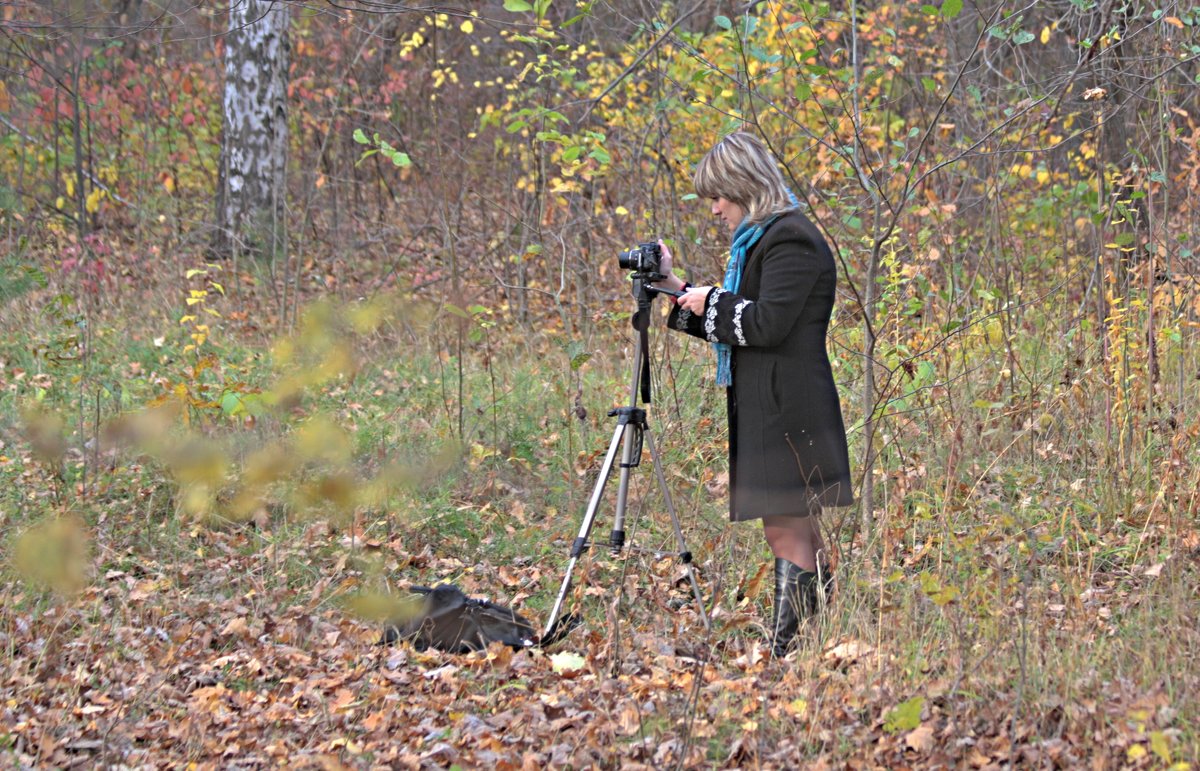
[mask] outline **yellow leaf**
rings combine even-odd
[[[1168,764],[1171,764],[1171,756],[1166,735],[1160,731],[1155,731],[1150,733],[1150,745],[1152,750],[1159,759]]]
[[[18,571],[25,579],[65,594],[73,593],[86,585],[88,576],[90,541],[82,522],[72,517],[46,519],[18,536],[13,545],[13,561]]]
[[[474,31],[474,26],[470,20],[464,20],[460,26],[461,31],[466,34],[470,34]]]
[[[1176,17],[1171,16],[1169,17],[1165,17],[1163,21],[1174,26],[1178,28],[1184,28],[1184,23],[1180,19]]]
[[[586,659],[582,656],[576,653],[568,652],[564,651],[550,656],[551,663],[553,671],[566,677],[573,676],[583,669],[586,664]]]
[[[1127,758],[1131,761],[1135,761],[1146,756],[1147,752],[1145,746],[1141,744],[1134,744],[1129,747],[1127,751]]]
[[[1040,37],[1040,41],[1044,44],[1048,43],[1051,35],[1051,31],[1049,26],[1046,26],[1042,31]]]

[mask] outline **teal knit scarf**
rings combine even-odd
[[[759,223],[752,223],[744,219],[736,229],[733,236],[729,259],[722,287],[726,291],[736,294],[739,290],[747,254],[762,236],[765,231],[781,215],[777,214]],[[717,356],[717,369],[716,382],[718,386],[732,386],[731,345],[724,343],[712,343]],[[794,206],[798,205],[798,199],[788,190],[788,194]]]

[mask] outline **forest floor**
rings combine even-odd
[[[579,565],[568,609],[581,615],[581,626],[551,648],[454,654],[378,644],[389,601],[409,586],[455,583],[470,595],[512,605],[540,628],[558,586],[611,424],[604,415],[627,383],[626,361],[598,355],[584,367],[570,342],[480,323],[475,311],[390,322],[349,342],[301,323],[289,350],[357,351],[355,370],[317,383],[286,417],[237,408],[269,390],[282,347],[261,329],[283,326],[262,313],[270,298],[253,283],[221,300],[219,321],[201,341],[176,319],[189,283],[175,277],[149,288],[134,269],[121,301],[84,308],[95,337],[86,362],[57,362],[33,351],[71,327],[45,312],[52,288],[7,304],[3,321],[27,330],[0,354],[5,426],[0,452],[4,564],[0,579],[0,762],[13,767],[368,768],[1189,768],[1199,759],[1200,539],[1194,522],[1133,518],[1099,533],[1023,511],[1022,478],[987,480],[935,517],[904,530],[886,511],[871,539],[853,526],[858,513],[825,517],[838,553],[837,592],[828,611],[802,628],[800,646],[784,660],[772,660],[763,626],[771,614],[768,555],[753,525],[726,526],[720,400],[671,397],[660,404],[663,454],[713,625],[705,631],[679,561],[656,551],[594,549]],[[302,483],[230,520],[189,499],[188,475],[170,458],[108,446],[109,427],[164,395],[184,395],[188,432],[237,447],[216,463],[222,474],[324,415],[343,428],[314,436],[316,457],[341,441],[350,445],[351,489],[365,488],[397,452],[414,469],[456,439],[457,454],[368,506],[336,487],[305,509]],[[670,551],[671,534],[652,482],[642,479],[630,493],[633,543]],[[61,413],[59,455],[45,456],[50,410]],[[664,365],[673,390],[694,375],[679,361]],[[693,425],[708,426],[712,437],[689,442]],[[596,333],[623,335],[619,318]]]

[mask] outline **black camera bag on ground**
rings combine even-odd
[[[430,589],[426,587],[412,587],[411,592],[424,596],[420,611],[411,618],[386,626],[380,644],[390,644],[400,640],[409,640],[419,652],[431,648],[453,653],[463,653],[486,649],[491,642],[500,642],[515,649],[529,648],[535,645],[536,638],[532,625],[524,618],[510,608],[484,600],[469,598],[456,586],[443,584]]]

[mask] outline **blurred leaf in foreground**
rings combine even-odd
[[[13,546],[13,558],[15,567],[25,580],[62,594],[74,594],[87,585],[89,570],[89,536],[82,522],[74,516],[51,518],[43,521],[18,536]]]

